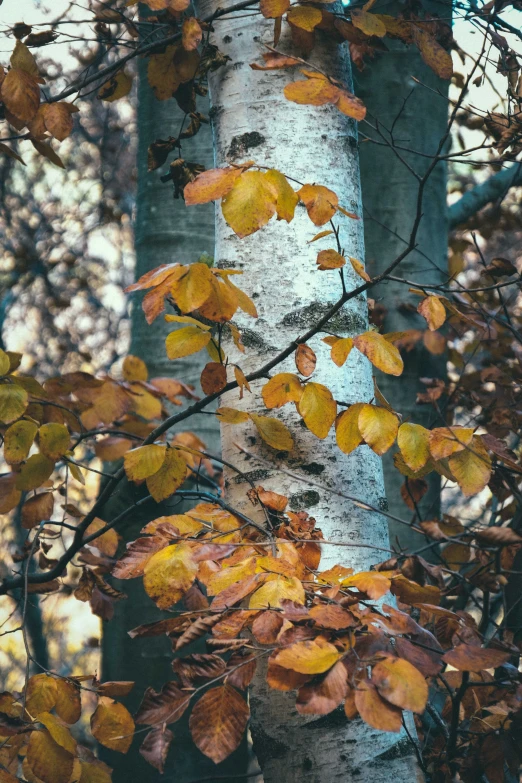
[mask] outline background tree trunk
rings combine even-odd
[[[442,80],[425,64],[416,48],[387,38],[388,52],[379,53],[366,66],[363,72],[354,71],[355,90],[368,108],[367,121],[361,124],[361,132],[378,142],[365,141],[360,144],[361,179],[364,210],[367,268],[371,277],[381,273],[404,248],[409,239],[417,206],[417,181],[403,160],[421,176],[426,170],[446,129],[448,116],[447,98],[449,82]],[[448,223],[446,201],[446,163],[440,162],[430,176],[424,195],[421,226],[417,236],[417,248],[404,260],[396,271],[397,276],[428,284],[439,284],[447,281]],[[398,378],[378,373],[379,387],[386,398],[404,416],[404,420],[416,422],[427,428],[444,424],[430,405],[415,405],[416,393],[426,389],[419,379],[425,377],[446,379],[446,356],[429,354],[421,341],[412,351],[404,354],[405,366],[403,374]],[[415,312],[421,298],[408,293],[404,284],[388,281],[373,289],[370,296],[385,307],[384,332],[426,328],[426,321]],[[410,513],[400,495],[401,480],[393,463],[393,454],[388,451],[383,460],[386,494],[391,514],[405,519]],[[440,477],[433,472],[427,479],[429,489],[418,507],[424,519],[437,518],[440,513]],[[411,552],[425,543],[425,538],[390,519],[390,539]],[[451,17],[451,8],[444,14],[445,5],[425,3],[427,10],[442,17]],[[384,8],[381,12],[394,15],[402,10],[397,2]],[[393,138],[400,148],[398,156],[387,143]],[[405,152],[404,148],[415,150],[427,157]],[[404,306],[413,304],[413,310]]]
[[[213,125],[217,166],[252,158],[261,165],[273,167],[303,182],[315,182],[332,188],[347,209],[361,211],[355,126],[332,106],[317,108],[292,104],[283,95],[284,84],[300,75],[280,71],[264,73],[251,70],[250,63],[261,58],[261,43],[273,41],[273,22],[260,23],[258,15],[255,20],[224,18],[216,27],[215,44],[231,58],[230,63],[210,76]],[[340,561],[359,570],[366,569],[385,551],[362,548],[366,545],[388,548],[387,524],[383,516],[366,512],[327,490],[338,489],[382,509],[385,503],[380,459],[365,445],[348,457],[339,452],[332,432],[323,442],[299,426],[293,406],[288,405],[275,414],[291,427],[296,443],[293,451],[283,461],[261,442],[253,426],[222,426],[222,455],[259,484],[288,496],[292,510],[307,509],[314,515],[326,538],[354,545],[352,549],[324,546],[324,568]],[[240,241],[227,226],[218,207],[215,256],[217,266],[245,271],[240,286],[255,299],[260,314],[257,321],[241,316],[236,319],[248,351],[244,356],[227,343],[228,360],[238,363],[246,373],[257,368],[317,321],[341,294],[337,273],[317,272],[315,261],[318,250],[331,244],[306,245],[316,231],[300,206],[292,223],[273,222],[254,235]],[[295,695],[269,691],[261,670],[251,688],[252,736],[265,783],[331,783],[361,778],[377,782],[391,779],[415,781],[418,773],[411,746],[401,736],[379,733],[357,720],[349,724],[341,710],[324,718],[303,719],[295,712]],[[368,401],[374,396],[370,363],[354,350],[343,370],[335,367],[319,334],[310,343],[319,358],[318,380],[326,383],[336,397],[349,402]],[[364,295],[351,300],[328,325],[337,334],[357,334],[367,329],[367,307]],[[310,59],[330,75],[350,82],[349,61],[330,46],[316,46]],[[226,498],[236,508],[255,518],[257,512],[246,496],[245,478],[226,470]],[[341,244],[347,254],[364,258],[361,222],[340,218]],[[241,402],[237,390],[226,395],[222,404],[266,415],[260,394],[262,383],[256,383]],[[235,442],[267,459],[271,467],[261,466],[238,451]],[[217,0],[204,0],[198,4],[198,15],[205,15],[217,9]],[[303,484],[280,472],[279,465],[303,474]],[[283,52],[293,51],[286,29],[277,47]],[[347,285],[354,288],[361,280],[348,270]],[[321,482],[325,490],[306,487],[309,477]],[[293,358],[278,367],[277,371],[294,371]]]
[[[214,210],[211,204],[195,210],[186,209],[183,200],[172,200],[172,187],[160,181],[161,171],[147,172],[147,148],[153,140],[177,134],[183,117],[174,100],[158,102],[147,83],[147,60],[139,63],[138,112],[138,175],[135,231],[136,261],[136,280],[148,270],[176,261],[183,263],[197,261],[203,252],[212,255],[214,238]],[[145,593],[141,579],[116,583],[129,597],[115,604],[115,617],[104,625],[102,648],[102,671],[104,680],[132,680],[137,684],[125,704],[133,711],[138,707],[146,687],[151,686],[157,689],[173,678],[171,645],[166,638],[129,639],[128,631],[140,623],[149,622],[164,616]],[[150,377],[175,377],[199,388],[199,375],[209,356],[203,353],[173,362],[166,358],[165,337],[172,329],[160,316],[151,326],[146,323],[139,296],[134,295],[131,319],[131,352],[146,362]],[[214,774],[221,775],[244,767],[245,745],[218,768],[197,750],[189,738],[187,720],[181,719],[174,728],[175,738],[166,767],[166,774],[182,783]],[[124,756],[102,748],[103,758],[114,768],[113,783],[150,783],[165,779],[139,755],[138,749],[145,735],[141,733],[135,740],[128,754]],[[171,500],[159,505],[152,502],[137,511],[120,531],[126,541],[134,540],[147,522],[164,514],[181,513],[194,505]],[[186,428],[204,441],[210,451],[219,453],[219,430],[213,416],[201,414],[190,419]],[[213,164],[212,140],[209,126],[204,126],[195,138],[187,142],[187,157],[210,168]],[[108,521],[143,495],[143,489],[122,481],[117,492],[104,509],[104,519]],[[195,650],[184,650],[184,655]]]

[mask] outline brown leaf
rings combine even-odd
[[[209,362],[204,368],[202,372],[200,381],[203,392],[207,395],[210,395],[220,391],[226,386],[227,380],[227,375],[225,366],[223,364],[215,362]]]
[[[137,724],[153,725],[162,723],[169,724],[176,722],[184,713],[189,704],[191,694],[183,691],[179,687],[179,683],[173,681],[165,683],[160,692],[156,693],[151,687],[147,688],[135,718]]]
[[[195,684],[199,685],[206,680],[212,679],[220,675],[225,671],[226,667],[225,661],[219,656],[214,654],[194,654],[183,658],[175,658],[172,663],[173,670],[179,677],[184,688],[193,688]]]
[[[336,630],[344,629],[355,625],[355,619],[352,613],[335,604],[321,604],[311,608],[308,615],[315,620],[315,624],[321,627]]]
[[[164,771],[164,766],[171,742],[174,738],[173,734],[168,728],[155,727],[146,736],[139,750],[140,753],[146,761],[158,770],[162,775]]]
[[[228,685],[213,688],[206,692],[193,708],[189,723],[191,734],[196,745],[202,753],[210,758],[217,764],[224,760],[239,746],[249,718],[249,709],[247,704],[234,688]]]
[[[0,92],[3,101],[8,110],[17,118],[25,124],[31,121],[37,112],[40,101],[40,89],[34,76],[21,69],[14,67],[6,75],[2,83]]]
[[[495,668],[500,666],[509,660],[511,653],[495,649],[478,647],[464,644],[459,644],[454,649],[444,654],[443,659],[448,664],[461,671],[479,672],[488,669]]]
[[[339,661],[317,682],[306,684],[299,689],[296,704],[297,711],[301,714],[311,714],[326,715],[338,707],[344,699],[347,692],[347,670],[343,663]]]
[[[314,372],[317,360],[315,353],[307,344],[299,344],[295,353],[295,363],[298,370],[303,376],[308,377]]]

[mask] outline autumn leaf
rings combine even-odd
[[[68,783],[73,770],[74,756],[58,744],[47,730],[31,732],[26,757],[30,769],[37,778],[45,783]]]
[[[340,660],[332,667],[320,681],[303,685],[299,690],[296,702],[296,708],[299,713],[306,715],[310,714],[325,715],[331,712],[339,706],[345,697],[347,690],[347,669]]]
[[[313,350],[307,345],[302,343],[297,346],[295,357],[295,362],[297,370],[305,377],[309,377],[314,372],[317,362],[317,358]]]
[[[276,18],[282,16],[290,8],[290,0],[260,0],[260,11],[265,18]]]
[[[474,436],[470,444],[461,451],[450,456],[448,461],[451,472],[455,476],[464,495],[468,496],[476,494],[484,489],[490,480],[491,474],[491,460],[488,453],[483,444],[482,439],[478,436]]]
[[[136,723],[148,725],[163,724],[168,724],[176,722],[183,714],[189,705],[190,699],[190,695],[180,689],[178,682],[166,682],[159,693],[149,687],[145,692],[143,699],[136,715]]]
[[[38,722],[45,726],[52,738],[57,744],[68,752],[74,755],[76,751],[76,741],[72,736],[68,728],[61,723],[57,717],[48,712],[41,712],[38,716]]]
[[[427,296],[417,307],[418,312],[424,317],[427,322],[428,326],[431,331],[435,331],[443,325],[446,319],[446,310],[440,298],[436,296]]]
[[[31,121],[35,115],[38,109],[40,101],[40,89],[34,76],[19,68],[15,67],[8,71],[1,85],[0,94],[3,101],[8,110],[17,118],[25,124]]]
[[[228,284],[214,275],[211,275],[211,294],[199,308],[198,313],[208,319],[220,323],[224,323],[230,321],[239,306],[239,298],[237,292],[239,289]],[[213,361],[218,361],[220,356],[216,348],[215,350],[215,357],[211,351],[215,346],[209,342],[207,348]],[[221,357],[222,361],[224,357],[222,353]]]
[[[248,706],[243,697],[233,688],[229,684],[209,689],[196,704],[193,709],[189,721],[190,730],[194,742],[201,752],[217,764],[227,758],[239,745],[243,736],[250,714]]]
[[[177,50],[177,45],[171,45],[166,48],[165,52],[152,55],[149,60],[147,75],[149,84],[152,89],[157,100],[161,101],[166,100],[172,96],[181,83],[181,79],[174,62],[174,56]]]
[[[16,479],[16,488],[21,491],[28,491],[36,489],[42,485],[52,475],[55,465],[54,461],[41,454],[33,454],[23,465]]]
[[[337,444],[344,453],[349,454],[363,442],[363,437],[359,428],[359,415],[364,406],[364,403],[357,403],[352,405],[338,416],[335,423]]]
[[[65,102],[53,102],[55,103],[45,104],[39,109],[43,114],[43,123],[47,131],[58,141],[62,141],[70,135],[73,129],[73,121],[72,114],[80,110],[75,105]]]
[[[132,77],[130,76],[122,69],[114,75],[104,84],[102,86],[98,92],[98,98],[108,102],[112,102],[126,96],[130,93],[132,86]]]
[[[341,630],[352,626],[355,622],[354,616],[348,611],[342,607],[334,604],[320,604],[310,608],[309,615],[319,627],[335,630]]]
[[[54,506],[54,498],[52,492],[45,492],[31,497],[23,504],[21,512],[21,524],[24,529],[31,529],[39,524],[43,520],[50,519],[52,515]]]
[[[38,432],[39,447],[41,452],[50,459],[55,460],[59,459],[68,450],[70,437],[67,428],[64,424],[49,423],[41,426]]]
[[[191,182],[186,185],[184,189],[184,198],[187,206],[205,203],[223,198],[232,188],[237,180],[243,172],[242,168],[229,167],[221,169],[211,169],[200,174]]]
[[[360,411],[358,419],[358,424],[359,430],[364,440],[370,447],[374,451],[381,457],[392,445],[397,435],[399,422],[397,416],[386,409],[377,407],[373,405],[365,404]]]
[[[103,696],[98,698],[98,705],[91,718],[91,732],[95,739],[107,748],[126,754],[132,743],[135,725],[131,715],[124,706],[108,697]]]
[[[220,420],[224,423],[231,424],[238,424],[246,422],[249,418],[249,414],[243,411],[234,409],[229,407],[224,406],[216,409],[216,414]]]
[[[414,25],[412,27],[413,39],[418,48],[425,63],[442,79],[448,80],[451,79],[453,72],[453,67],[451,55],[444,49],[428,31]]]
[[[6,430],[4,438],[4,457],[7,463],[13,464],[21,462],[27,458],[35,436],[38,430],[38,426],[32,421],[21,420],[14,423]]]
[[[387,31],[385,25],[378,14],[373,14],[363,9],[353,8],[350,13],[351,19],[354,26],[362,31],[366,35],[371,36],[384,37]]]
[[[285,176],[275,169],[270,169],[265,173],[264,178],[276,195],[276,211],[278,220],[284,220],[289,223],[293,219],[295,210],[299,200],[297,193],[293,190]]]
[[[367,572],[360,572],[349,576],[342,581],[342,587],[355,587],[360,591],[367,594],[372,600],[378,600],[390,590],[391,582],[389,578],[377,571],[371,571]]]
[[[337,405],[330,390],[322,384],[312,382],[308,382],[305,387],[304,391],[298,404],[298,410],[309,430],[317,437],[322,439],[326,438],[331,427],[335,420],[337,413]]]
[[[167,609],[182,598],[184,594],[191,586],[197,573],[198,567],[192,557],[192,550],[189,544],[181,542],[163,548],[149,559],[145,565],[143,582],[145,590],[161,609]]]
[[[327,249],[319,252],[316,261],[319,270],[323,271],[333,269],[338,269],[343,267],[346,263],[346,259],[334,249]]]
[[[391,703],[403,709],[418,713],[422,713],[425,709],[428,697],[428,685],[423,675],[411,664],[403,659],[389,657],[377,663],[372,670],[372,683],[375,684],[381,696]]]
[[[318,636],[314,640],[298,642],[277,652],[274,658],[274,663],[281,667],[303,674],[320,674],[330,669],[339,660],[340,655],[335,646],[322,637]]]
[[[68,724],[74,724],[80,719],[82,706],[81,703],[81,695],[80,686],[74,681],[62,678],[56,678],[56,699],[54,707],[59,717]]]
[[[289,23],[308,32],[312,32],[322,20],[322,15],[320,10],[312,6],[303,6],[293,5],[286,16]]]
[[[220,363],[213,362],[206,364],[202,372],[200,381],[203,392],[207,395],[218,393],[226,386],[227,380],[227,375],[225,366]]]
[[[265,406],[269,409],[279,408],[289,402],[299,402],[303,393],[303,388],[299,379],[295,374],[289,373],[278,373],[269,380],[262,388],[262,395]]]
[[[186,313],[194,311],[202,305],[208,299],[212,292],[212,273],[206,264],[200,263],[194,263],[178,267],[174,272],[170,280],[170,291],[176,303],[182,312]]]
[[[338,206],[338,197],[334,192],[324,186],[316,185],[303,185],[298,192],[298,196],[305,206],[309,216],[313,223],[317,226],[323,225],[330,220],[336,213]]]
[[[247,171],[236,181],[232,188],[224,197],[222,203],[222,212],[227,223],[240,238],[251,235],[265,225],[276,212],[277,191],[262,171]]]
[[[155,727],[146,736],[142,743],[139,751],[145,760],[163,774],[165,763],[170,746],[174,737],[173,733],[169,729],[162,727]]]
[[[196,50],[202,39],[202,29],[197,19],[190,17],[185,19],[182,26],[182,45],[186,51]]]
[[[185,357],[198,352],[208,344],[211,339],[211,334],[197,327],[187,326],[170,333],[165,340],[166,349],[168,358],[172,360]]]
[[[431,454],[435,460],[443,459],[462,450],[471,443],[473,436],[474,429],[461,427],[443,427],[431,429],[429,436],[429,446]]]
[[[257,414],[251,413],[250,418],[256,427],[261,437],[269,446],[280,451],[292,451],[294,444],[293,439],[291,434],[287,427],[281,422],[275,418],[262,416]]]
[[[294,577],[279,576],[266,582],[251,596],[249,603],[249,609],[274,608],[281,607],[284,600],[290,600],[303,605],[305,601],[305,596],[304,589],[300,580]]]
[[[424,467],[430,456],[429,447],[429,431],[421,425],[410,423],[404,423],[399,428],[397,438],[398,445],[405,462],[413,471],[417,471]]]
[[[126,452],[124,456],[124,468],[128,479],[132,481],[138,481],[143,480],[156,473],[160,468],[165,460],[166,446],[162,445],[151,444]]]
[[[136,381],[147,381],[148,377],[148,371],[145,362],[137,356],[127,355],[123,361],[122,372],[124,380],[133,382]]]
[[[383,372],[389,374],[397,376],[401,375],[404,365],[398,349],[382,335],[374,331],[369,331],[354,338],[354,346],[369,359],[373,365]]]
[[[400,732],[402,728],[402,710],[384,700],[380,695],[373,683],[367,680],[363,680],[357,684],[355,692],[355,705],[361,717],[367,724],[376,729],[381,731]]]
[[[55,706],[57,699],[57,687],[55,678],[43,673],[32,676],[29,680],[26,691],[26,708],[31,715],[36,717],[41,712],[48,712]]]
[[[166,499],[172,495],[184,481],[187,473],[187,464],[181,455],[179,451],[173,448],[168,448],[166,452],[164,461],[158,471],[146,479],[147,488],[154,500],[158,503]]]
[[[0,422],[8,424],[19,418],[26,410],[28,403],[28,396],[27,391],[20,386],[13,384],[0,384]]]
[[[460,671],[464,671],[479,672],[488,669],[493,669],[501,666],[509,660],[510,656],[509,652],[491,648],[485,648],[464,644],[460,644],[455,647],[444,654],[441,658],[449,665]]]
[[[353,338],[348,337],[337,339],[331,344],[331,353],[330,353],[332,361],[339,367],[343,366],[347,359],[354,345],[354,341]]]

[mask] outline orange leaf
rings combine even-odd
[[[397,376],[401,375],[404,365],[398,349],[382,335],[374,331],[369,331],[354,338],[354,345],[360,351],[370,360],[373,365],[383,372],[389,374]]]
[[[196,50],[202,39],[202,30],[200,24],[193,16],[184,20],[182,27],[182,45],[185,50],[189,51]]]
[[[242,175],[242,168],[235,168],[229,167],[221,169],[212,169],[201,173],[191,182],[186,185],[184,189],[184,198],[187,206],[204,203],[223,198],[232,188],[237,179]]]
[[[317,185],[304,185],[298,192],[299,199],[305,204],[309,216],[313,223],[318,226],[323,225],[331,219],[337,211],[338,203],[338,197],[334,192],[323,186]]]
[[[295,363],[298,370],[303,376],[308,377],[314,372],[317,360],[315,353],[308,345],[302,343],[298,345],[295,354]]]
[[[344,257],[336,251],[332,249],[324,250],[319,252],[316,261],[319,270],[337,269],[342,267],[347,263]]]
[[[428,697],[428,686],[424,677],[414,666],[404,659],[390,657],[379,662],[372,668],[372,681],[376,686],[381,696],[394,705],[413,712],[422,713],[425,709]]]
[[[402,727],[402,710],[388,703],[381,697],[373,684],[368,681],[362,681],[358,683],[355,693],[355,705],[361,717],[367,724],[376,729],[382,731],[399,732]]]
[[[190,730],[194,742],[201,752],[217,764],[227,758],[239,745],[243,736],[250,714],[248,706],[244,699],[235,689],[228,685],[209,689],[196,704],[192,711],[189,722]]]
[[[302,686],[299,690],[296,702],[296,709],[301,714],[312,714],[325,715],[331,712],[339,706],[345,697],[347,690],[347,669],[340,660],[325,675],[319,683],[315,682]]]
[[[440,298],[436,296],[428,296],[417,306],[417,311],[424,317],[428,324],[429,329],[433,332],[443,325],[446,319],[446,310]]]
[[[262,395],[265,406],[269,409],[279,408],[289,402],[299,402],[303,393],[303,388],[299,379],[295,374],[289,373],[279,373],[272,377],[262,388]]]

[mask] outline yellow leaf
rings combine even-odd
[[[277,193],[276,207],[277,217],[278,220],[285,220],[289,223],[293,219],[296,206],[299,200],[297,193],[292,189],[285,176],[275,169],[270,169],[264,175],[265,179]]]
[[[158,471],[146,479],[147,487],[151,495],[157,503],[171,496],[179,487],[185,479],[187,472],[187,464],[176,449],[169,448],[166,453],[164,462]]]
[[[145,389],[142,384],[135,383],[130,386],[132,405],[132,409],[137,415],[149,420],[156,419],[161,416],[162,408],[162,404],[160,399]]]
[[[26,694],[26,708],[30,715],[35,717],[41,712],[47,712],[55,706],[57,698],[57,686],[54,678],[44,673],[33,675],[28,682]]]
[[[305,205],[309,216],[313,223],[317,226],[323,225],[331,219],[337,211],[338,203],[338,197],[334,192],[323,186],[306,184],[297,192],[300,199]]]
[[[13,464],[25,460],[28,455],[37,431],[39,427],[34,423],[29,421],[21,420],[12,424],[5,433],[4,440],[4,457],[7,463]]]
[[[326,641],[323,637],[319,636],[315,640],[298,642],[279,651],[274,658],[274,663],[286,669],[290,669],[297,672],[310,675],[323,673],[329,669],[340,659],[341,655],[334,645]]]
[[[188,265],[180,266],[175,272],[171,287],[171,293],[176,303],[182,312],[191,312],[195,310],[199,307],[208,299],[212,292],[212,273],[206,264],[200,263],[195,263]]]
[[[160,609],[167,609],[180,600],[185,593],[189,590],[194,581],[198,568],[192,557],[193,550],[188,543],[182,542],[164,548],[152,556],[145,565],[143,582],[146,592],[156,603]]]
[[[290,0],[260,0],[260,11],[265,18],[276,18],[281,16],[290,8]]]
[[[207,589],[207,595],[214,596],[232,585],[253,574],[256,572],[256,557],[250,557],[235,566],[224,567],[219,571],[212,575],[206,585]]]
[[[224,278],[226,285],[234,292],[239,308],[252,317],[257,318],[258,316],[257,310],[255,305],[251,298],[243,291],[232,283],[228,274]],[[222,276],[225,270],[216,270],[216,273]]]
[[[359,415],[364,405],[363,403],[357,403],[352,405],[346,410],[339,415],[336,421],[336,440],[339,447],[344,453],[349,454],[363,442],[363,439],[358,424]]]
[[[299,379],[295,374],[289,373],[279,373],[274,376],[263,386],[262,393],[264,403],[268,409],[279,408],[289,402],[299,402],[303,393],[303,388]]]
[[[428,326],[431,331],[435,331],[443,325],[446,319],[446,310],[440,298],[436,296],[428,296],[417,306],[417,311],[424,317],[427,322]]]
[[[364,404],[359,414],[358,421],[359,429],[364,440],[378,455],[382,456],[392,445],[397,435],[399,422],[397,416],[384,408],[379,408],[372,405]]]
[[[386,34],[386,26],[379,17],[379,15],[372,14],[362,9],[357,9],[355,8],[351,10],[351,20],[354,26],[359,29],[368,36],[384,37]]]
[[[101,552],[111,557],[115,556],[119,543],[119,536],[115,529],[110,529],[88,544],[95,547]],[[97,532],[106,526],[106,522],[96,517],[85,532],[86,536],[89,536]]]
[[[111,769],[107,765],[100,761],[96,760],[89,762],[81,761],[81,775],[79,783],[112,783]]]
[[[184,194],[185,202],[187,206],[205,203],[223,198],[232,188],[237,180],[242,174],[242,168],[228,168],[207,170],[198,175],[194,180],[186,185],[184,189]]]
[[[11,362],[8,354],[0,348],[0,375],[3,376],[8,374],[10,369]]]
[[[251,413],[249,416],[258,430],[261,437],[267,444],[276,449],[282,451],[291,451],[294,445],[292,436],[287,427],[281,422],[274,418],[262,416]]]
[[[54,741],[60,746],[71,754],[75,754],[76,748],[76,742],[70,733],[69,729],[58,720],[57,717],[48,712],[41,712],[38,716],[38,721],[44,725],[49,732]]]
[[[320,24],[322,20],[322,14],[320,10],[311,6],[298,6],[296,5],[291,7],[287,15],[287,21],[295,26],[307,31],[312,32],[318,24]]]
[[[124,455],[124,466],[126,474],[129,480],[134,481],[138,481],[143,480],[156,473],[161,467],[165,458],[166,446],[160,445],[152,444],[129,451]]]
[[[249,602],[249,609],[280,608],[283,600],[290,600],[300,604],[304,605],[305,601],[305,594],[303,586],[300,580],[294,577],[289,577],[278,575],[278,576],[266,582],[257,590],[252,595]]]
[[[482,440],[479,436],[475,436],[471,441],[470,445],[460,452],[449,457],[449,466],[453,474],[457,480],[464,495],[469,496],[477,493],[483,490],[489,481],[491,474],[491,460],[483,444]]]
[[[354,346],[369,359],[373,365],[383,372],[389,374],[397,376],[401,375],[404,365],[398,349],[382,335],[374,331],[369,331],[354,338]]]
[[[101,696],[98,701],[98,705],[91,718],[91,733],[102,745],[118,752],[127,753],[132,742],[135,726],[132,717],[127,709],[121,704],[107,697]]]
[[[239,290],[236,286],[229,285],[215,275],[211,275],[211,293],[207,300],[199,307],[199,314],[208,319],[220,323],[224,323],[230,320],[235,313],[239,305],[239,301],[238,294]],[[214,361],[218,361],[218,358],[213,358],[211,354]],[[211,345],[207,345],[208,351]],[[244,300],[241,301],[245,304]]]
[[[350,262],[356,274],[364,280],[368,282],[372,279],[370,277],[365,270],[363,263],[357,259],[353,257],[349,257]]]
[[[309,244],[334,233],[332,230],[323,230],[317,234],[310,240],[308,241],[308,245]]]
[[[349,576],[341,582],[343,587],[355,587],[360,591],[366,593],[373,600],[377,600],[387,593],[390,589],[391,585],[391,581],[382,573],[375,571],[368,572],[360,572]]]
[[[12,54],[10,58],[10,64],[12,68],[17,68],[26,72],[35,78],[39,76],[36,60],[30,50],[21,40],[17,40]]]
[[[227,223],[239,237],[243,238],[254,233],[266,224],[275,213],[278,194],[275,188],[261,171],[247,171],[238,179],[231,190],[224,197],[222,203],[222,212]]]
[[[331,249],[319,251],[316,261],[319,270],[323,270],[338,269],[344,266],[346,262],[345,258],[335,250]],[[328,231],[323,233],[329,233]]]
[[[348,337],[339,339],[331,346],[331,357],[335,364],[340,367],[344,365],[351,351],[354,344],[353,338]]]
[[[185,50],[189,51],[196,50],[202,39],[202,29],[197,19],[193,17],[189,17],[184,20],[182,27],[182,45]]]
[[[70,438],[66,425],[55,423],[49,423],[41,426],[38,432],[40,451],[47,457],[53,460],[59,459],[68,450]]]
[[[434,428],[429,434],[429,445],[430,451],[434,459],[438,460],[446,458],[453,454],[463,450],[466,446],[470,444],[473,437],[474,428],[453,427],[449,427]]]
[[[168,335],[165,342],[167,354],[168,358],[172,360],[184,357],[198,352],[208,344],[211,338],[211,334],[196,327],[188,326],[173,332]]]
[[[410,423],[405,423],[400,426],[397,438],[397,442],[402,455],[405,462],[413,471],[417,471],[424,467],[430,456],[429,447],[429,431],[421,425]]]
[[[228,407],[224,406],[217,409],[216,414],[223,423],[230,424],[238,424],[246,422],[250,417],[246,412],[238,410]]]
[[[177,45],[171,45],[166,48],[164,53],[151,55],[148,66],[148,82],[153,91],[156,98],[161,101],[169,99],[177,89],[182,81],[177,71],[174,61],[174,56],[177,50]]]
[[[16,489],[23,491],[29,491],[40,487],[51,475],[54,469],[54,461],[41,454],[33,454],[22,467],[20,472],[17,477],[16,482]]]
[[[81,718],[81,693],[79,685],[75,682],[61,678],[57,678],[56,683],[57,691],[55,709],[59,717],[68,724],[74,724]]]
[[[0,421],[7,424],[11,423],[20,417],[24,412],[28,404],[28,394],[22,387],[14,384],[2,384],[0,387]]]
[[[195,326],[196,326],[205,331],[208,331],[212,329],[212,325],[205,324],[193,317],[187,315],[181,316],[169,314],[164,316],[166,322],[172,322],[189,324]]]
[[[309,430],[319,438],[324,439],[328,434],[337,414],[337,405],[330,390],[322,384],[311,382],[306,384],[303,394],[298,405],[298,410]]]
[[[147,381],[148,377],[148,371],[145,363],[141,358],[131,355],[127,355],[123,361],[122,370],[124,380],[133,382],[134,381]]]
[[[375,684],[381,696],[394,705],[413,712],[422,713],[425,709],[428,697],[428,686],[424,677],[411,663],[403,659],[390,657],[378,662],[372,669],[372,683]]]
[[[304,80],[297,80],[286,85],[284,89],[284,94],[287,100],[303,105],[310,105],[319,106],[336,103],[339,99],[340,93],[340,89],[329,81],[322,78],[308,78]]]
[[[128,95],[132,87],[132,78],[123,70],[121,70],[113,76],[104,84],[102,86],[98,92],[98,97],[102,100],[109,102],[112,102]]]
[[[31,731],[26,758],[30,769],[38,779],[46,783],[68,783],[73,771],[74,756],[56,743],[48,731]]]

